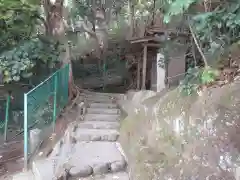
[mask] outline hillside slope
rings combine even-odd
[[[184,97],[179,93],[178,89],[158,94],[148,91],[132,92],[128,94],[128,100],[120,103],[123,109],[128,115],[123,122],[121,130],[120,140],[128,158],[131,175],[133,180],[184,180],[189,179],[193,180],[197,179],[202,180],[208,179],[215,180],[231,180],[235,179],[236,169],[240,164],[240,142],[238,135],[240,132],[240,81],[235,81],[234,83],[217,88],[207,89],[199,95],[195,95]]]

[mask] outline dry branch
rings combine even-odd
[[[206,68],[208,65],[208,63],[206,58],[201,47],[200,46],[198,42],[195,34],[190,24],[191,23],[187,23],[189,24],[189,28],[192,36],[197,47],[199,52],[201,55],[203,59],[205,66]]]

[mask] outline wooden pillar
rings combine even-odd
[[[146,84],[146,73],[147,59],[147,45],[144,45],[143,59],[142,74],[142,85],[141,89],[144,90],[146,89],[145,82]]]
[[[137,68],[137,89],[140,90],[140,77],[141,79],[140,75],[141,63],[141,58],[140,57],[136,57],[139,59],[137,59],[138,63]]]

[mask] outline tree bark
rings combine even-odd
[[[129,20],[130,34],[130,38],[134,36],[134,24],[135,26],[134,19],[134,6],[132,0],[128,0],[129,15]]]
[[[55,39],[59,42],[64,45],[65,51],[65,52],[64,56],[59,58],[62,58],[62,66],[64,66],[68,63],[70,68],[69,71],[69,83],[68,81],[69,89],[69,98],[72,98],[74,94],[73,91],[73,82],[72,69],[70,56],[70,52],[68,42],[68,40],[65,34],[66,32],[66,25],[63,18],[64,14],[64,9],[63,4],[64,0],[56,0],[54,4],[49,1],[51,0],[44,0],[43,3],[46,19],[46,31],[45,31],[47,36],[50,36]]]

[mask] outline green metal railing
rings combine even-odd
[[[2,99],[4,100],[4,105],[5,115],[4,119],[0,119],[0,128],[1,134],[3,131],[4,135],[4,140],[6,143],[7,139],[8,126],[9,118],[9,114],[10,102],[11,96],[9,95],[7,95],[6,99]]]
[[[31,153],[30,151],[29,134],[30,129],[37,128],[43,130],[43,129],[52,125],[52,130],[54,133],[55,129],[56,119],[59,114],[62,110],[68,103],[68,91],[69,85],[68,87],[69,77],[69,65],[67,65],[60,69],[48,78],[33,89],[28,92],[24,94],[24,162],[24,166],[26,170],[28,167],[28,158]]]

